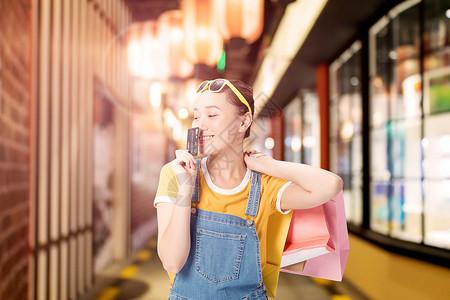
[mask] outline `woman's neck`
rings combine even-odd
[[[207,160],[207,166],[210,177],[214,184],[222,188],[233,188],[239,185],[242,181],[247,171],[247,168],[244,161],[243,157],[244,153],[238,153],[240,154],[234,152],[230,153],[222,153],[214,155],[210,155]]]

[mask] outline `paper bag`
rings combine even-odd
[[[327,223],[323,206],[319,206],[314,208],[308,209],[294,210],[285,244],[280,266],[282,268],[296,264],[330,252],[334,251],[333,245]]]
[[[266,245],[266,263],[263,272],[263,281],[266,285],[268,296],[274,298],[276,295],[280,269],[280,263],[291,219],[293,213],[292,211],[286,215],[279,213],[275,213],[270,216],[268,221],[267,232],[268,239]]]
[[[313,258],[307,260],[304,265],[303,270],[304,271],[298,272],[280,269],[285,272],[320,278],[337,281],[341,281],[342,279],[349,251],[349,243],[347,226],[345,214],[343,195],[342,191],[328,202],[322,205],[328,224],[335,251]]]

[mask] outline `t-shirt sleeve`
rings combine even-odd
[[[177,199],[178,187],[178,180],[175,174],[169,164],[165,164],[161,170],[157,192],[154,201],[155,208],[157,204],[162,202],[175,204]]]
[[[293,182],[282,179],[266,175],[263,175],[263,181],[265,181],[264,193],[267,195],[270,203],[270,205],[273,211],[277,211],[283,214],[288,214],[291,210],[282,211],[281,206],[281,200],[284,190]]]

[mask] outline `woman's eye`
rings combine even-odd
[[[216,117],[218,115],[216,114],[211,114],[207,116],[211,118],[212,117]]]
[[[193,120],[198,120],[200,118],[198,117],[194,117]]]

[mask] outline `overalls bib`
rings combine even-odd
[[[262,275],[260,257],[259,241],[256,231],[254,220],[257,214],[259,205],[261,188],[261,174],[256,172],[252,171],[251,185],[245,213],[247,220],[233,215],[203,210],[196,207],[199,200],[199,176],[200,170],[198,170],[195,188],[192,198],[193,205],[191,219],[191,246],[189,256],[182,270],[176,274],[169,296],[169,300],[199,300],[208,299],[228,300],[241,299],[252,300],[267,299],[267,293],[262,282]]]

